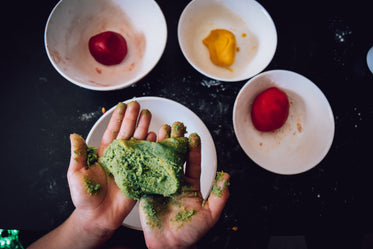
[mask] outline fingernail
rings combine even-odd
[[[148,115],[152,113],[148,110],[148,109],[144,109],[141,111],[142,115]]]
[[[166,138],[169,138],[170,136],[171,128],[168,124],[164,124],[163,126],[162,124],[162,129],[164,132],[166,136]]]
[[[224,179],[224,176],[226,173],[222,171],[216,173],[216,177],[214,182],[213,185],[212,192],[215,196],[220,197],[222,196],[222,194],[226,187],[230,185],[229,178],[228,176],[228,179]]]
[[[201,143],[201,141],[199,135],[197,133],[193,133],[189,135],[189,148],[191,149],[195,148],[200,147]]]
[[[71,134],[70,135],[70,139],[72,143],[73,141],[74,145],[75,145],[80,142],[83,142],[81,143],[85,144],[85,140],[79,135],[75,133]]]
[[[74,154],[79,155],[86,155],[86,152],[87,146],[85,141],[80,135],[76,134],[72,134],[70,135],[71,145],[72,145]]]
[[[129,102],[128,105],[138,104],[139,103],[135,100],[133,100]]]
[[[127,106],[128,105],[122,102],[120,102],[116,105],[118,106],[116,107],[118,112],[119,112],[120,115],[123,115],[125,110],[126,110]]]
[[[123,109],[127,107],[127,104],[123,103],[124,102],[120,102],[117,104],[117,108],[119,109]]]
[[[182,122],[177,121],[173,123],[171,129],[171,137],[183,137],[186,132],[186,128]]]

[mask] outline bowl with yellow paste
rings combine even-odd
[[[277,32],[273,20],[267,11],[257,2],[253,0],[239,0],[235,1],[225,0],[194,0],[187,5],[181,14],[178,25],[178,39],[181,50],[188,62],[198,71],[206,76],[217,80],[228,81],[239,81],[247,79],[259,73],[265,69],[271,61],[275,53],[277,45]]]

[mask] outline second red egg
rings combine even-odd
[[[282,127],[286,121],[288,117],[289,113],[289,101],[287,96],[285,92],[281,90],[276,87],[272,87],[265,90],[258,95],[255,99],[252,105],[251,114],[251,118],[254,126],[257,130],[265,132],[273,131]]]

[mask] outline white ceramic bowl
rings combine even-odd
[[[164,16],[160,8],[154,0],[68,0],[62,0],[55,6],[48,19],[45,30],[45,45],[48,56],[55,69],[66,79],[79,86],[94,90],[114,90],[126,87],[138,81],[150,72],[157,63],[162,55],[165,48],[167,37],[167,28]],[[113,31],[121,34],[127,40],[128,53],[124,60],[118,65],[106,66],[97,62],[89,52],[88,41],[92,36],[105,31]]]
[[[194,0],[185,7],[179,20],[178,29],[178,38],[181,49],[188,62],[199,72],[211,78],[224,81],[238,81],[247,79],[261,72],[269,64],[273,57],[277,46],[277,32],[273,20],[265,9],[257,2],[253,0]],[[236,55],[235,62],[229,69],[217,66],[211,62],[208,49],[201,41],[208,36],[212,29],[225,29],[230,31],[235,35],[239,49]]]
[[[295,174],[304,172],[314,167],[325,157],[331,146],[334,136],[334,119],[332,111],[327,99],[318,87],[308,79],[301,75],[294,72],[283,70],[274,70],[262,73],[249,80],[240,91],[237,97],[234,105],[233,118],[234,129],[238,140],[245,153],[255,162],[263,168],[275,173],[284,174]],[[261,92],[272,86],[277,87],[285,92],[289,98],[290,106],[288,119],[281,128],[272,132],[261,132],[255,129],[251,120],[251,106],[256,96]]]
[[[367,54],[367,58],[366,59],[368,67],[372,74],[373,72],[373,45],[369,50]]]

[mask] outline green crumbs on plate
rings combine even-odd
[[[164,196],[170,196],[179,191],[183,177],[183,166],[186,160],[188,149],[188,139],[184,137],[166,138],[160,142],[153,142],[131,138],[130,140],[114,140],[104,152],[104,156],[99,159],[100,163],[107,171],[113,175],[116,183],[121,190],[126,196],[134,199],[138,199],[145,194],[158,194]]]

